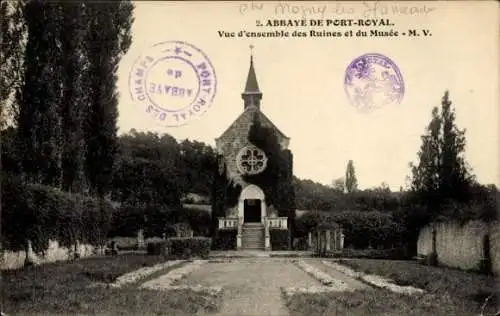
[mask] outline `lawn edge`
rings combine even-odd
[[[411,286],[403,286],[396,284],[394,280],[377,275],[364,273],[363,271],[357,271],[348,266],[337,263],[331,262],[326,260],[322,260],[321,263],[338,271],[348,276],[356,279],[364,283],[377,288],[385,289],[398,294],[415,295],[415,294],[420,295],[427,293],[425,290]]]

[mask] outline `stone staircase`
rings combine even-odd
[[[265,240],[264,225],[261,223],[244,223],[242,229],[242,249],[251,250],[265,250]]]

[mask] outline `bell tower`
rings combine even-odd
[[[260,102],[262,98],[262,93],[259,88],[254,67],[253,60],[253,55],[252,51],[253,49],[253,45],[250,45],[251,52],[250,65],[244,92],[242,94],[242,98],[244,101],[244,109],[252,105],[256,107],[260,110]]]

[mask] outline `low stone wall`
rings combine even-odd
[[[57,241],[50,240],[48,248],[44,255],[36,254],[29,248],[28,254],[29,258],[36,264],[40,264],[52,262],[69,260],[73,258],[74,248],[61,247]],[[14,252],[10,251],[4,251],[0,266],[1,270],[16,269],[23,267],[25,261],[26,255],[25,251]],[[88,257],[96,254],[96,248],[89,245],[80,244],[78,247],[78,251],[81,257]]]
[[[471,221],[464,224],[453,222],[433,223],[423,228],[420,232],[417,245],[418,255],[428,255],[432,253],[433,247],[433,238],[435,238],[435,244],[438,261],[438,263],[446,266],[459,268],[465,270],[478,270],[480,262],[484,257],[485,250],[484,244],[486,235],[489,235],[489,241],[490,255],[492,263],[492,270],[495,274],[500,275],[500,228],[498,222],[487,223],[482,221]]]

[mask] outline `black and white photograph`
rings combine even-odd
[[[0,221],[0,316],[22,315],[341,316],[500,316],[500,61],[500,4],[496,1],[248,1],[0,0]]]

